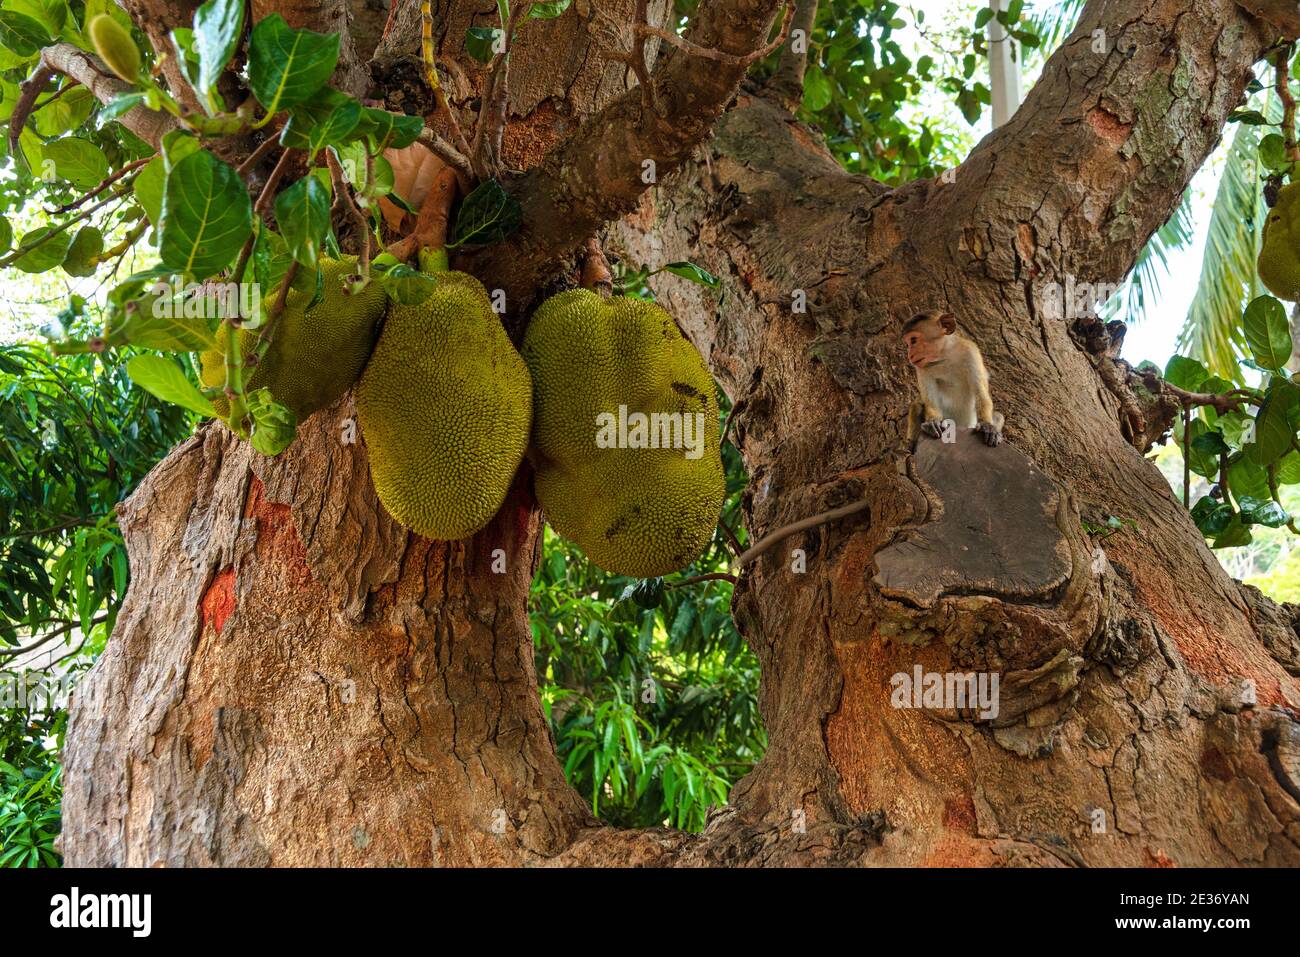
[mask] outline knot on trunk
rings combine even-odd
[[[1075,702],[1079,681],[1108,618],[1104,583],[1108,565],[1089,542],[1071,499],[1026,456],[1010,445],[987,447],[976,436],[960,433],[952,444],[923,437],[905,465],[908,477],[920,491],[915,523],[897,529],[891,542],[876,552],[874,581],[884,599],[876,632],[889,641],[924,647],[939,639],[952,670],[986,672],[999,678],[996,709],[955,711],[950,717],[987,723],[999,745],[1027,757],[1049,754],[1056,731]]]

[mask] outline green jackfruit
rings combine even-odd
[[[532,414],[532,391],[528,370],[508,338],[483,286],[471,276],[457,272],[440,272],[431,298],[417,304],[393,304],[356,393],[358,418],[369,452],[371,473],[379,499],[395,519],[422,536],[442,541],[468,538],[487,524],[501,507],[527,446]]]
[[[291,287],[284,310],[274,328],[270,346],[245,383],[245,393],[268,387],[275,401],[293,410],[299,422],[338,399],[358,380],[372,350],[387,300],[380,283],[373,280],[358,293],[347,293],[343,282],[356,272],[356,257],[345,257],[339,260],[322,260],[323,289],[321,299],[309,309],[304,309],[316,293],[314,283],[301,282],[302,288]],[[200,355],[201,381],[207,387],[222,387],[225,382],[224,353],[214,348]],[[241,355],[247,356],[254,350],[261,330],[240,330]],[[213,404],[224,417],[229,411],[228,400],[219,396]]]
[[[725,492],[715,387],[701,357],[679,331],[672,317],[656,304],[632,298],[604,299],[587,290],[572,290],[546,300],[531,319],[521,351],[533,377],[535,417],[533,437],[537,495],[553,528],[578,544],[595,564],[609,572],[639,577],[660,576],[687,565],[707,547],[718,522]]]
[[[93,18],[88,25],[88,32],[95,50],[108,67],[120,78],[129,83],[134,83],[138,80],[142,62],[140,53],[129,31],[108,14],[100,14]]]
[[[1290,183],[1279,190],[1276,205],[1269,211],[1263,230],[1262,245],[1257,264],[1259,278],[1274,295],[1288,301],[1300,301],[1300,183]]]

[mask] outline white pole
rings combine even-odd
[[[1021,99],[1021,87],[1020,64],[1018,55],[1013,58],[1013,53],[1020,54],[1019,50],[1013,51],[1014,40],[1007,34],[1006,30],[996,17],[996,12],[1007,9],[1008,0],[989,0],[989,6],[995,14],[986,25],[988,43],[990,72],[990,86],[992,110],[992,124],[995,129],[1008,121],[1018,107]]]

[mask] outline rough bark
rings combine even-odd
[[[736,620],[761,662],[769,752],[700,836],[598,827],[563,781],[539,710],[525,607],[540,523],[524,477],[494,525],[466,544],[420,542],[393,526],[376,504],[365,473],[364,436],[347,445],[348,403],[309,419],[299,445],[267,462],[210,426],[160,465],[123,510],[134,580],[109,648],[75,698],[67,754],[64,846],[70,864],[337,863],[1191,865],[1300,863],[1299,614],[1229,580],[1158,472],[1122,436],[1119,404],[1069,326],[1041,308],[1049,282],[1117,280],[1211,150],[1272,31],[1230,0],[1094,2],[1016,116],[977,147],[951,182],[922,180],[894,190],[844,172],[780,104],[747,90],[716,125],[705,162],[687,161],[608,234],[607,246],[638,263],[690,258],[725,279],[721,297],[668,277],[656,288],[743,410],[735,432],[751,478],[744,509],[753,536],[821,510],[866,497],[866,511],[786,541],[746,568],[732,602]],[[931,447],[912,454],[903,436],[912,383],[897,345],[898,320],[937,306],[954,311],[984,352],[1012,447],[990,453],[1023,467],[1024,514],[999,522],[960,452]],[[891,675],[925,672],[996,672],[1003,682],[999,716],[891,707]],[[972,546],[945,576],[895,561],[919,540]],[[1108,514],[1136,520],[1138,527],[1095,541],[1087,529]],[[1037,540],[1013,576],[990,559]],[[979,535],[952,535],[953,520],[976,522]],[[1093,54],[1093,29],[1105,29],[1111,45]],[[560,249],[538,281],[564,266]]]

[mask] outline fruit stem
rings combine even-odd
[[[584,259],[581,272],[581,286],[606,298],[613,293],[613,281],[609,265],[597,238],[592,235],[584,245]]]
[[[1296,104],[1289,87],[1289,61],[1295,46],[1288,42],[1275,56],[1275,89],[1283,108],[1282,131],[1284,140],[1286,160],[1293,163],[1300,161],[1300,150],[1297,146],[1295,128],[1295,120]]]
[[[242,420],[247,411],[244,401],[244,361],[238,330],[232,321],[227,320],[222,323],[226,333],[225,366],[226,376],[225,393],[230,403],[229,422],[242,436]]]
[[[437,174],[422,204],[414,227],[409,235],[388,247],[388,252],[399,260],[405,262],[418,250],[440,250],[445,258],[451,207],[456,195],[457,181],[455,170],[447,166]]]

